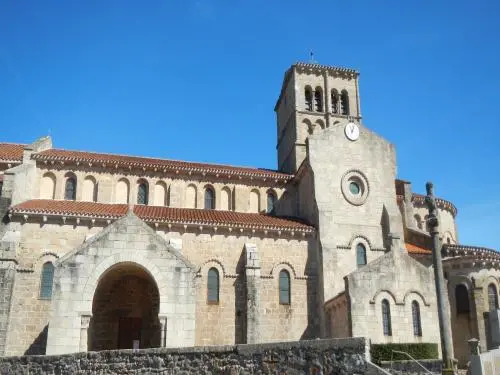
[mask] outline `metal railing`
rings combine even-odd
[[[391,370],[392,370],[393,356],[392,354],[396,353],[405,355],[409,358],[419,366],[427,373],[433,375],[435,375],[430,371],[417,360],[409,354],[405,352],[402,351],[392,350],[391,357]]]

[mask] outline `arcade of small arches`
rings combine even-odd
[[[324,100],[323,89],[318,86],[313,90],[310,86],[306,86],[304,92],[305,103],[304,101],[305,110],[311,112],[329,112],[333,114],[348,116],[350,115],[349,93],[344,89],[339,92],[336,88],[330,91],[330,108],[325,110],[324,105]]]
[[[198,198],[198,187],[191,183],[186,186],[184,193],[184,208],[218,209],[223,210],[234,210],[234,203],[236,192],[228,186],[224,186],[217,191],[214,186],[207,184],[202,188],[203,200],[203,207],[199,207]],[[153,191],[151,193],[147,179],[140,178],[136,180],[137,194],[135,204],[145,205],[170,206],[170,191],[164,181],[157,181],[154,185]],[[273,214],[278,197],[276,191],[270,187],[265,193],[266,207],[262,207],[260,190],[256,188],[250,190],[248,202],[248,212],[258,213],[264,211],[269,214]],[[98,183],[95,177],[88,175],[83,178],[81,200],[91,202],[98,202]],[[56,176],[51,172],[43,173],[40,194],[41,199],[56,199]],[[74,173],[69,172],[64,175],[64,200],[77,200],[77,189],[80,189],[77,177]],[[130,181],[126,178],[121,178],[116,182],[114,203],[130,204]],[[217,196],[220,201],[216,206]]]

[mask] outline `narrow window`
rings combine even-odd
[[[349,100],[348,94],[346,90],[343,90],[341,94],[341,99],[342,115],[350,115]]]
[[[422,336],[422,332],[421,319],[420,310],[418,302],[414,300],[412,303],[412,308],[413,328],[414,336]]]
[[[215,304],[219,302],[219,274],[217,269],[215,268],[210,268],[208,272],[207,285],[207,299],[208,303]]]
[[[332,113],[334,114],[338,114],[339,112],[339,97],[338,93],[334,88],[331,92],[331,101]]]
[[[305,91],[305,109],[308,111],[312,111],[312,93],[310,88],[306,86]]]
[[[147,183],[143,182],[142,182],[138,185],[137,200],[137,204],[147,205],[148,203],[148,187]]]
[[[274,213],[276,198],[275,194],[272,192],[268,192],[267,195],[267,213],[269,214]]]
[[[279,303],[283,305],[290,305],[290,276],[287,270],[281,270],[279,276]]]
[[[75,200],[76,198],[76,180],[74,177],[70,177],[66,179],[65,190],[65,200]]]
[[[357,265],[359,267],[365,265],[366,265],[367,261],[366,256],[366,249],[364,245],[360,243],[358,243],[356,247]]]
[[[488,299],[489,311],[493,311],[497,309],[498,309],[498,297],[497,290],[494,284],[489,284],[488,287]]]
[[[46,299],[50,300],[52,296],[53,281],[54,273],[54,267],[51,262],[47,262],[43,264],[42,270],[40,290],[40,299]]]
[[[2,195],[3,181],[0,181],[0,198]]]
[[[390,305],[387,299],[383,299],[385,300],[382,300],[382,312],[383,326],[383,330],[384,336],[392,336],[392,329],[391,320]]]
[[[215,209],[215,195],[213,189],[209,187],[208,186],[205,190],[204,203],[204,208],[207,209],[211,210]]]
[[[314,93],[315,107],[315,111],[318,112],[322,112],[323,110],[322,93],[321,88],[317,87]]]
[[[457,285],[455,290],[456,310],[457,314],[468,314],[470,311],[469,300],[468,291],[466,286],[462,284],[458,284],[460,285]]]

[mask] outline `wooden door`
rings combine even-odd
[[[139,348],[141,348],[141,342],[140,344],[141,337],[142,319],[133,317],[119,317],[119,324],[118,347],[120,349],[132,349],[133,347],[134,340],[139,340]]]

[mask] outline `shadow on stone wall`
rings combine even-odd
[[[236,274],[238,275],[234,282],[235,300],[235,344],[243,344],[247,342],[247,331],[246,322],[247,318],[246,299],[246,288],[245,265],[246,259],[244,250],[242,251],[236,267]]]
[[[46,325],[26,351],[25,350],[24,355],[44,355],[46,352],[47,339],[48,329],[48,325]]]

